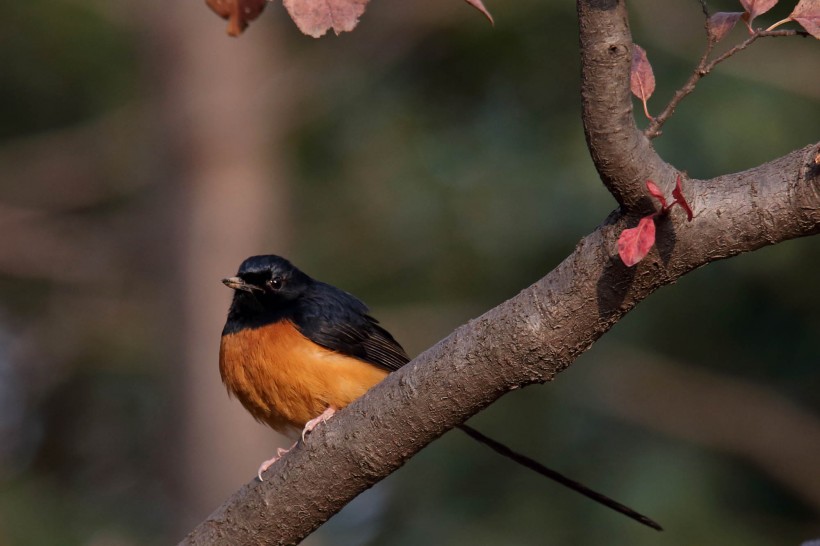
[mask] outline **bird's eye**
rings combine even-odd
[[[283,281],[282,277],[278,276],[277,276],[266,282],[273,290],[279,290],[283,285]]]

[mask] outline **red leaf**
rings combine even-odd
[[[752,21],[758,16],[768,11],[777,4],[778,0],[740,0],[741,4],[748,14],[748,18],[744,17],[751,32],[752,29]]]
[[[707,28],[709,39],[713,42],[717,42],[723,39],[732,29],[743,14],[742,12],[716,12],[707,20]]]
[[[800,24],[808,32],[817,39],[820,39],[820,0],[800,0],[789,17]]]
[[[624,264],[630,267],[635,265],[646,256],[653,245],[655,241],[655,231],[654,214],[641,219],[637,227],[623,230],[618,240],[618,252]]]
[[[494,21],[492,16],[483,4],[481,0],[465,0],[467,3],[482,13],[489,21],[494,26]]]
[[[321,37],[331,28],[338,36],[341,32],[354,30],[360,16],[364,13],[368,0],[284,0],[283,3],[300,31],[315,38]]]
[[[247,27],[249,22],[257,18],[265,8],[267,0],[206,0],[206,4],[216,13],[223,18],[229,20],[227,32],[230,36],[239,36]]]
[[[685,198],[682,193],[681,181],[681,177],[679,174],[677,177],[676,186],[672,193],[673,197],[676,198],[674,202],[680,205],[686,212],[688,221],[692,221],[693,217],[693,212]]]
[[[647,101],[651,96],[655,89],[655,80],[652,68],[648,60],[645,50],[636,44],[633,44],[633,48],[630,75],[630,87],[633,94],[642,100],[644,108],[644,112],[647,118],[652,119],[647,108]]]
[[[663,208],[665,209],[667,206],[666,200],[663,194],[656,184],[650,180],[646,180],[646,186],[650,194],[658,200]]]

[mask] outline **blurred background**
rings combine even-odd
[[[220,385],[216,352],[231,293],[219,283],[249,254],[283,253],[310,274],[361,296],[412,355],[546,274],[615,207],[588,159],[579,116],[579,66],[574,1],[488,2],[496,27],[458,0],[373,1],[355,33],[315,40],[300,35],[280,4],[273,3],[239,40],[226,37],[224,23],[200,2],[32,0],[11,5],[0,20],[0,226],[0,545],[138,545],[174,543],[249,479],[282,440],[254,421]],[[796,240],[704,268],[651,296],[554,383],[510,394],[471,421],[476,427],[660,521],[668,531],[659,535],[554,484],[537,479],[454,432],[434,443],[380,485],[363,495],[305,542],[311,545],[516,545],[661,544],[784,545],[820,537],[820,289],[820,239]],[[697,178],[747,169],[817,140],[820,115],[820,49],[812,39],[764,39],[720,67],[682,104],[656,144],[664,157]],[[647,50],[659,84],[649,110],[658,112],[695,64],[704,43],[698,2],[630,1],[634,38]],[[785,17],[795,2],[785,2],[760,20],[762,26]],[[734,0],[711,8],[739,11]],[[726,43],[745,37],[737,27]]]

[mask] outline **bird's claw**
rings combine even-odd
[[[306,435],[312,431],[315,427],[322,423],[326,421],[336,413],[336,409],[332,406],[328,406],[320,415],[315,418],[310,420],[306,423],[304,428],[301,434],[301,438],[304,443]]]
[[[262,475],[265,471],[282,457],[286,453],[296,445],[290,447],[292,448],[277,448],[276,454],[271,458],[267,460],[263,461],[258,470],[257,475],[260,482],[264,481]]]
[[[321,413],[320,415],[306,423],[301,435],[301,438],[304,443],[306,435],[321,423],[326,421],[335,414],[336,410],[334,407],[330,406]],[[260,466],[257,473],[260,482],[264,481],[262,474],[266,471],[286,453],[296,445],[296,442],[289,449],[277,448],[276,455],[269,459],[264,461]]]

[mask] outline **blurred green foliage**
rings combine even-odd
[[[0,98],[4,121],[0,127],[0,141],[87,121],[134,96],[138,67],[134,40],[125,27],[107,19],[98,6],[63,0],[32,0],[17,4],[0,21],[0,33],[3,37],[0,52],[0,65],[3,71]]]

